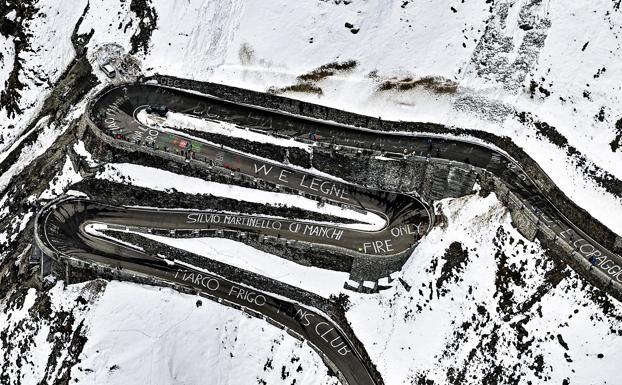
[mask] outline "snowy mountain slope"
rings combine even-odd
[[[615,81],[619,72],[620,47],[617,39],[622,23],[617,3],[603,0],[587,4],[532,0],[488,2],[484,0],[435,2],[431,1],[333,1],[305,0],[300,2],[186,1],[133,1],[128,3],[90,2],[77,33],[94,32],[87,47],[92,61],[98,47],[113,42],[140,58],[145,73],[162,73],[229,84],[262,91],[281,90],[289,96],[388,119],[435,122],[467,128],[480,129],[509,136],[532,156],[570,198],[620,235],[622,231],[621,171],[619,143],[622,127],[615,110],[622,91]],[[63,26],[54,36],[36,23],[29,44],[62,59],[72,57],[68,40],[71,30]],[[32,18],[53,26],[64,21],[73,26],[87,2],[72,4],[72,13],[62,12],[63,5],[54,0],[41,1],[36,6],[47,11]],[[8,138],[15,138],[34,111],[9,120],[14,129],[2,130]],[[32,64],[54,79],[58,76],[58,67],[67,61],[46,59],[44,64]],[[333,63],[353,63],[342,69],[314,72],[319,67]],[[44,88],[27,85],[20,107],[28,106],[25,94],[46,92]],[[11,34],[3,40],[5,62],[11,62]],[[554,130],[542,130],[539,122],[547,122]],[[54,37],[63,43],[54,52]]]
[[[94,311],[87,316],[90,332],[82,354],[83,361],[78,365],[77,383],[97,383],[120,384],[147,382],[153,384],[188,383],[202,383],[207,375],[211,384],[250,383],[279,384],[284,382],[310,384],[335,384],[335,379],[328,376],[324,365],[315,352],[286,333],[260,320],[247,316],[240,312],[204,299],[179,294],[172,290],[151,288],[111,281]],[[127,299],[128,290],[133,293],[134,298]]]
[[[604,170],[621,179],[619,142],[622,134],[617,108],[620,97],[620,10],[618,1],[571,2],[526,0],[504,1],[327,1],[319,0],[255,2],[236,0],[135,0],[122,2],[41,0],[0,2],[0,90],[13,96],[0,102],[0,153],[16,140],[42,107],[42,101],[75,55],[69,38],[84,10],[78,33],[94,32],[88,44],[90,61],[95,61],[96,49],[112,41],[139,58],[146,74],[158,72],[272,92],[388,119],[420,120],[485,130],[509,136],[526,150],[570,197],[615,231],[622,234],[621,199],[597,184]],[[434,231],[411,259],[402,276],[405,284],[371,297],[350,293],[352,306],[347,315],[388,384],[413,383],[510,383],[613,384],[619,359],[621,307],[548,257],[539,245],[524,241],[510,225],[506,211],[492,198],[471,197],[442,203],[448,226]],[[36,200],[52,198],[81,178],[65,155],[58,158],[57,177],[27,167],[36,155],[45,154],[68,127],[43,118],[39,140],[24,147],[17,161],[0,176],[0,188],[9,187],[0,198],[1,243],[0,254],[4,259],[0,294],[7,294],[7,276],[19,284],[11,294],[21,299],[3,303],[0,328],[9,333],[2,339],[2,374],[26,383],[64,379],[68,369],[82,383],[138,383],[147,378],[166,382],[203,380],[202,373],[217,373],[216,380],[226,384],[239,371],[245,382],[281,383],[282,366],[297,383],[332,383],[318,357],[281,332],[224,307],[206,301],[197,309],[196,298],[136,285],[111,283],[103,293],[89,289],[97,283],[33,291],[27,275],[12,275],[26,263],[10,253],[29,243]],[[42,180],[41,191],[30,194],[30,187],[9,179],[29,172]],[[202,330],[187,326],[177,312],[189,311],[192,322],[211,325]],[[269,366],[267,356],[245,354],[269,346],[278,349]],[[138,346],[153,366],[139,365],[129,352]],[[210,357],[209,362],[187,361],[188,351]],[[304,368],[301,374],[291,356],[301,357]],[[40,317],[41,309],[53,309],[50,319]],[[553,131],[542,129],[541,120],[555,127]],[[83,103],[68,118],[78,117]],[[94,70],[101,81],[108,81],[100,71]],[[328,70],[315,69],[335,62]]]
[[[4,305],[8,311],[0,315],[3,343],[0,380],[4,384],[64,383],[87,384],[117,384],[140,383],[163,384],[201,383],[208,375],[211,384],[252,383],[279,384],[285,381],[300,384],[336,384],[336,379],[327,375],[323,362],[311,349],[284,332],[264,322],[200,297],[179,294],[172,290],[118,282],[92,281],[87,283],[63,287],[61,281],[48,291],[38,292],[34,289]]]
[[[71,38],[74,27],[86,5],[75,4],[71,7],[65,7],[62,1],[52,0],[43,2],[26,1],[8,2],[0,7],[0,82],[1,86],[0,109],[0,154],[9,147],[25,129],[30,120],[34,118],[45,100],[42,96],[49,92],[53,85],[67,68],[75,56]]]
[[[97,300],[101,284],[93,282],[79,287],[74,287],[64,292],[61,285],[57,285],[48,291],[38,291],[32,288],[16,293],[3,303],[4,312],[0,315],[3,340],[0,362],[2,368],[0,376],[2,384],[36,383],[42,381],[53,381],[67,377],[69,368],[77,362],[77,356],[83,345],[84,315],[89,311],[91,303]]]
[[[382,373],[387,384],[476,384],[487,383],[510,384],[548,383],[559,384],[617,384],[616,364],[621,359],[622,345],[622,310],[618,303],[587,285],[571,270],[555,261],[538,244],[527,241],[511,226],[508,212],[492,194],[485,198],[475,195],[441,202],[440,208],[446,217],[446,224],[433,230],[420,245],[402,271],[403,284],[374,295],[350,294],[351,307],[347,315],[355,331],[364,343]]]
[[[622,25],[616,3],[603,1],[566,7],[564,2],[518,1],[479,1],[438,3],[433,1],[402,2],[354,1],[350,2],[305,0],[301,2],[153,2],[149,4],[159,16],[146,53],[140,53],[146,73],[162,73],[223,83],[262,91],[291,89],[303,92],[283,91],[289,96],[388,119],[436,122],[461,127],[485,130],[509,136],[527,151],[570,197],[617,233],[622,233],[622,202],[619,195],[620,153],[610,147],[617,135],[615,107],[621,91],[615,84],[620,52],[616,44],[616,35]],[[591,31],[592,45],[583,50],[583,43],[571,31]],[[314,71],[322,65],[356,62],[345,70]],[[563,140],[539,129],[538,121],[550,123]],[[104,40],[97,30],[90,46],[94,48]],[[211,22],[199,25],[192,21],[196,14]],[[87,30],[92,26],[85,22],[81,28]]]

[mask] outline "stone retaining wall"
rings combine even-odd
[[[412,155],[393,159],[384,158],[378,159],[380,152],[374,152],[369,155],[362,155],[352,148],[343,147],[338,151],[320,150],[314,149],[313,164],[316,169],[342,178],[352,183],[358,184],[373,189],[406,193],[415,193],[427,202],[448,198],[454,198],[463,196],[472,192],[476,181],[476,175],[469,166],[458,162],[453,162],[438,158],[427,158],[423,156]]]
[[[521,234],[526,238],[532,241],[537,238],[543,246],[551,250],[564,262],[573,268],[576,272],[582,276],[589,282],[607,292],[622,302],[622,284],[616,281],[594,266],[586,257],[582,256],[572,244],[564,238],[558,236],[541,220],[516,197],[501,180],[484,170],[480,169],[478,171],[483,178],[492,178],[493,184],[493,188],[500,201],[504,203],[509,210],[512,218],[513,223]]]

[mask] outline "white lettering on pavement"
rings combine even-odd
[[[254,304],[258,306],[263,306],[266,302],[266,298],[261,294],[259,294],[253,291],[238,287],[239,286],[232,285],[229,292],[229,296],[233,296],[237,299],[240,299],[249,303]]]
[[[261,218],[244,216],[229,215],[210,213],[189,213],[187,217],[186,223],[192,224],[196,223],[209,224],[219,224],[231,226],[277,230],[281,230],[283,224],[279,221],[265,218]]]
[[[317,192],[321,192],[324,196],[342,199],[342,200],[349,201],[347,190],[346,186],[319,178],[311,177],[307,174],[303,174],[297,187]],[[254,163],[255,174],[259,174],[265,176],[271,175],[274,168],[272,165],[260,164]],[[280,171],[276,171],[278,181],[286,184],[290,184],[290,176],[295,172],[280,168]]]
[[[299,233],[311,237],[340,240],[344,233],[343,229],[332,227],[294,222],[290,223],[284,227],[282,222],[277,220],[266,218],[246,216],[229,215],[214,213],[187,213],[186,223],[191,224],[213,224],[234,227],[265,229],[278,231],[283,230],[298,234]]]
[[[351,352],[346,343],[337,330],[324,320],[308,310],[300,307],[296,308],[292,306],[283,309],[280,303],[276,314],[284,313],[291,317],[295,320],[299,322],[302,326],[307,327],[325,342],[329,343],[332,348],[337,350],[340,355],[344,356]]]
[[[259,171],[262,171],[266,177],[269,174],[273,168],[273,166],[271,166],[268,168],[267,169],[265,164],[260,166],[259,168],[257,164],[254,164],[255,172],[255,174],[259,173]]]
[[[363,245],[362,250],[365,254],[369,254],[371,252],[374,254],[380,254],[393,252],[394,250],[391,240],[375,240],[377,241],[365,242]]]
[[[583,238],[580,238],[573,241],[572,238],[573,229],[568,229],[559,233],[560,237],[567,241],[582,255],[589,260],[592,265],[598,267],[618,283],[622,283],[622,268],[606,255],[604,255],[591,244]]]
[[[416,235],[420,234],[422,223],[416,224],[418,225],[410,224],[397,226],[391,229],[390,231],[391,235],[395,238],[401,237],[405,235]]]
[[[211,291],[216,291],[220,287],[220,283],[216,278],[199,273],[189,272],[183,272],[182,275],[181,280],[186,282],[190,282],[194,284],[194,285],[198,285]],[[180,273],[178,270],[175,275],[177,279]]]
[[[332,348],[337,350],[338,354],[344,356],[351,352],[344,340],[336,330],[329,323],[324,321],[317,322],[316,320],[317,315],[306,309],[290,307],[288,311],[283,311],[280,302],[277,310],[277,314],[284,313],[300,323],[303,327],[310,327],[321,339],[330,344]],[[220,283],[218,279],[209,275],[203,274],[196,272],[185,272],[177,271],[175,274],[175,279],[180,279],[185,282],[191,283],[211,291],[217,291],[220,287]],[[265,295],[233,284],[226,295],[240,302],[244,302],[259,307],[263,307],[267,302]],[[316,325],[312,325],[315,321]]]

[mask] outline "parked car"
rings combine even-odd
[[[116,72],[113,66],[109,64],[105,64],[100,66],[101,70],[110,78],[114,78],[116,76]]]
[[[156,114],[162,117],[165,117],[168,112],[168,107],[164,105],[151,105],[147,107],[146,112],[150,114]]]

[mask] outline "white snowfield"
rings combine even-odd
[[[44,0],[36,3],[37,19],[33,21],[24,21],[16,18],[16,13],[10,12],[7,18],[25,26],[30,37],[30,48],[21,52],[19,57],[23,67],[18,80],[25,85],[19,92],[21,98],[17,106],[24,111],[11,117],[4,108],[0,108],[0,158],[19,137],[23,133],[31,119],[35,117],[42,105],[46,94],[50,91],[51,87],[65,70],[74,57],[74,51],[70,38],[74,26],[87,4],[76,4],[68,7],[66,2],[61,0]],[[0,35],[0,90],[4,90],[5,83],[14,67],[13,62],[15,55],[15,39]]]
[[[124,231],[138,235],[172,247],[249,271],[319,295],[326,298],[344,292],[344,285],[348,278],[350,273],[328,270],[299,264],[256,249],[243,243],[228,239],[216,238],[175,238],[129,231]],[[102,233],[102,230],[117,231],[103,224],[96,223],[85,226],[85,231],[96,236],[129,246],[143,251],[139,244],[135,245],[120,240],[114,237]]]
[[[94,371],[77,373],[78,384],[102,383],[123,385],[132,383],[169,384],[202,384],[208,377],[211,384],[255,383],[261,379],[269,383],[279,383],[282,370],[288,375],[286,381],[304,384],[335,384],[334,380],[327,376],[325,367],[320,358],[311,348],[296,340],[285,332],[272,326],[261,320],[247,316],[241,312],[202,298],[202,306],[196,307],[198,297],[183,295],[171,290],[115,282],[111,282],[94,310],[87,317],[92,332],[82,354],[84,361],[78,365]],[[126,295],[129,289],[132,293],[131,299]],[[116,364],[119,370],[110,370]]]
[[[81,140],[79,141],[73,145],[73,149],[75,153],[86,161],[89,166],[96,166],[99,164],[98,163],[94,161],[92,154],[86,149],[84,142]]]
[[[336,378],[327,376],[327,370],[320,357],[308,346],[262,320],[250,317],[241,312],[200,297],[181,294],[173,290],[113,281],[99,287],[92,282],[67,286],[60,282],[49,292],[52,317],[57,319],[63,311],[70,312],[75,319],[60,326],[75,330],[82,321],[87,342],[78,357],[80,361],[71,366],[69,378],[72,384],[150,384],[155,385],[204,383],[208,379],[209,383],[217,385],[263,383],[267,384],[290,383],[314,385],[319,384],[337,384]],[[33,317],[29,312],[38,312],[33,307],[37,299],[36,290],[30,289],[25,298],[23,306],[0,314],[0,328],[13,338],[11,355],[0,357],[0,363],[12,384],[34,384],[53,381],[68,356],[69,347],[61,343],[57,364],[47,369],[48,359],[59,335],[52,333],[50,323]],[[78,297],[86,299],[86,304],[78,305]]]
[[[547,283],[547,275],[554,267],[539,244],[527,241],[511,226],[508,212],[492,194],[485,199],[475,195],[441,202],[440,207],[448,220],[446,228],[437,227],[425,237],[403,269],[401,278],[411,287],[409,292],[402,284],[374,295],[349,294],[353,306],[346,314],[355,332],[364,344],[387,384],[413,384],[421,377],[442,384],[452,383],[448,373],[464,373],[462,384],[481,384],[483,376],[490,375],[498,366],[503,374],[499,383],[506,383],[512,374],[522,384],[540,384],[545,377],[551,384],[562,384],[565,378],[569,384],[618,384],[618,363],[622,358],[622,336],[617,333],[622,312],[619,302],[608,296],[603,297],[613,305],[605,311],[593,298],[595,291],[591,286],[583,284],[574,272],[566,267],[567,277],[554,287]],[[468,253],[468,260],[461,271],[438,288],[437,283],[447,262],[442,256],[451,243],[458,241]],[[535,301],[532,307],[519,310],[531,300]],[[502,264],[502,253],[508,257],[506,263]],[[541,358],[542,366],[535,365]],[[521,337],[522,326],[526,334]]]
[[[239,138],[258,143],[267,143],[276,145],[282,147],[290,147],[299,148],[310,151],[310,146],[292,139],[280,138],[256,132],[241,128],[233,124],[225,122],[218,122],[201,119],[182,113],[169,111],[164,119],[148,114],[144,109],[135,114],[138,121],[148,126],[165,127],[170,129],[174,129],[178,128]]]
[[[363,213],[346,208],[342,208],[328,203],[318,208],[318,202],[301,196],[282,193],[277,193],[259,190],[233,185],[223,184],[177,174],[164,170],[127,163],[110,163],[105,166],[104,171],[97,174],[97,178],[134,185],[159,191],[169,191],[173,190],[184,193],[193,194],[210,194],[214,196],[234,199],[249,202],[280,206],[288,206],[353,220],[359,223],[344,224],[339,226],[362,230],[377,230],[385,227],[386,221],[378,215],[370,212]]]
[[[164,244],[255,273],[299,288],[327,298],[345,291],[343,287],[349,276],[348,272],[341,272],[301,265],[265,252],[261,251],[242,243],[227,239],[215,238],[173,238],[149,234],[137,233],[136,234]]]
[[[67,187],[82,180],[82,176],[75,170],[70,158],[66,156],[62,170],[50,183],[48,189],[44,190],[39,196],[38,199],[50,200],[58,196],[63,194]]]

